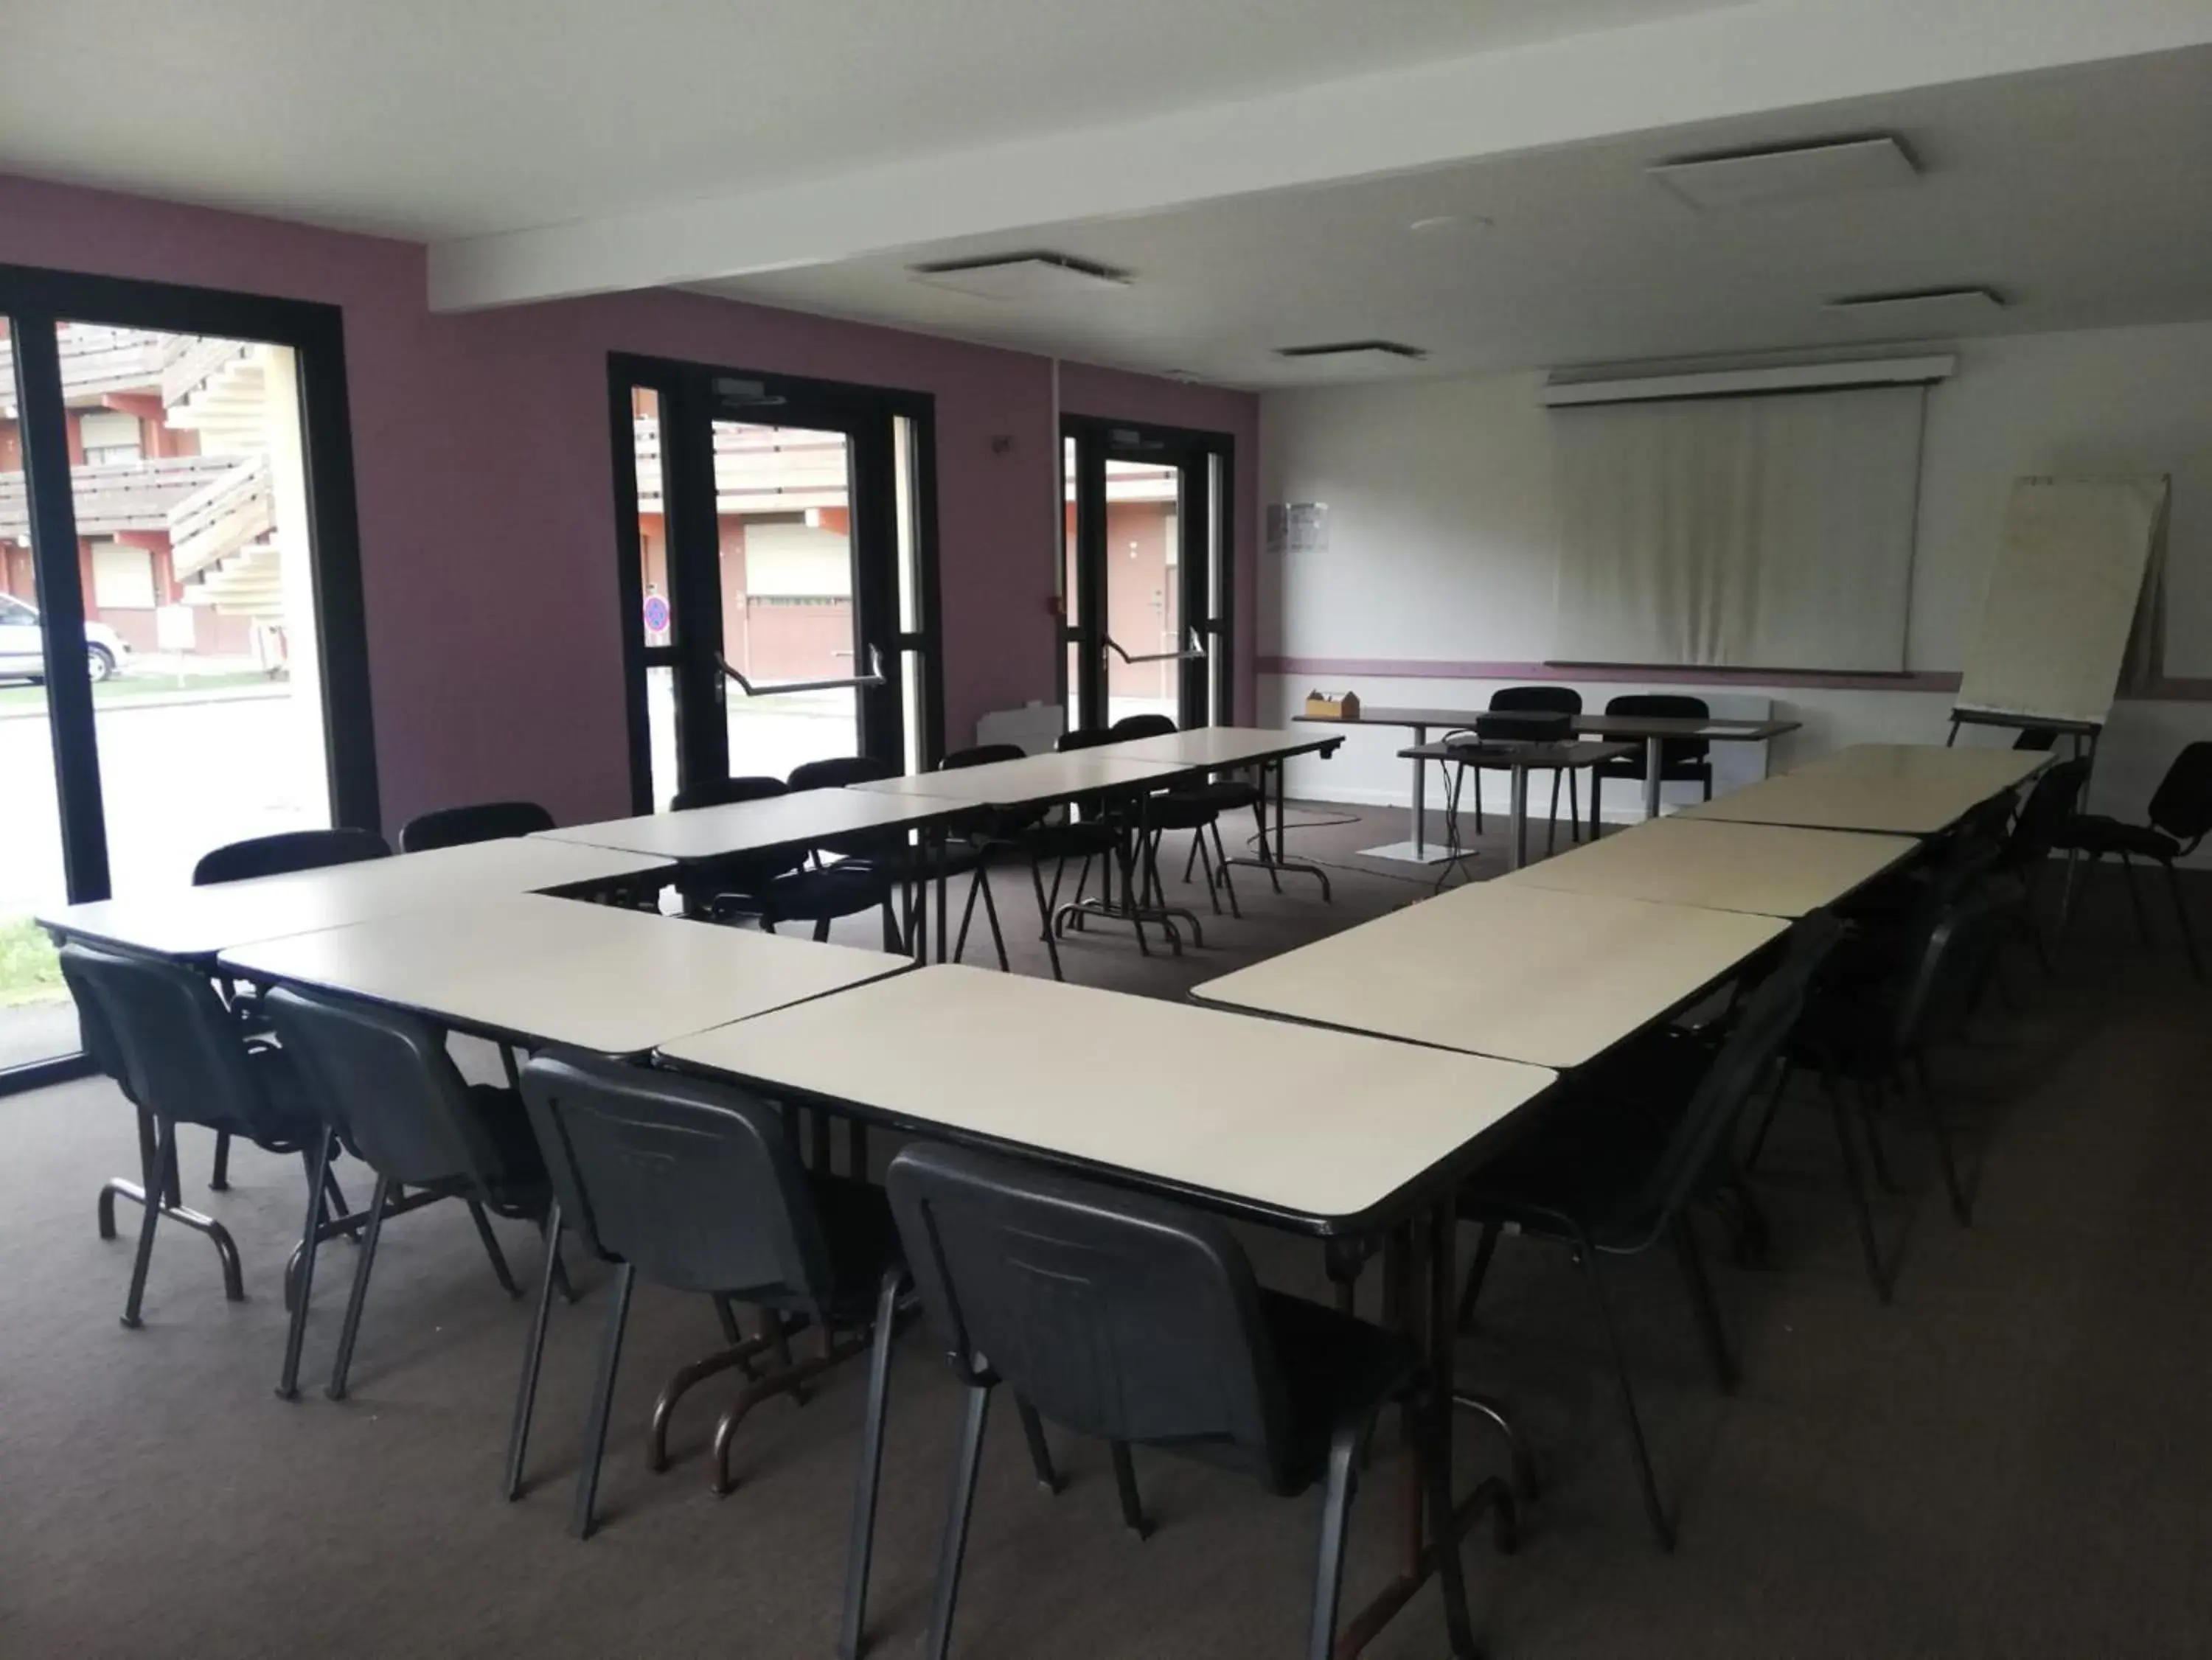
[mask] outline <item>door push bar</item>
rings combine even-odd
[[[716,662],[726,677],[736,683],[748,697],[759,697],[815,691],[879,688],[886,684],[879,648],[872,645],[869,650],[869,673],[860,676],[794,682],[778,682],[756,686],[746,676],[732,666],[720,651],[716,655]]]
[[[1187,633],[1188,644],[1186,649],[1133,657],[1109,635],[1103,636],[1103,643],[1128,664],[1169,661],[1203,660],[1208,655],[1196,629],[1194,626]]]

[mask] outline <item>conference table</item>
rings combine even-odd
[[[939,965],[664,1044],[662,1064],[918,1136],[1006,1154],[1279,1229],[1329,1239],[1389,1229],[1402,1248],[1386,1252],[1386,1300],[1427,1349],[1437,1387],[1426,1404],[1449,1469],[1453,1366],[1454,1190],[1521,1111],[1554,1083],[1548,1069],[1353,1034],[1255,1021],[1186,1004],[953,966]],[[1338,1653],[1356,1653],[1425,1582],[1434,1557],[1409,1436],[1398,1576],[1345,1627]],[[1503,1487],[1487,1481],[1456,1506],[1443,1532],[1455,1543]]]
[[[1669,739],[1693,739],[1709,742],[1764,742],[1801,729],[1802,722],[1767,718],[1649,717],[1595,714],[1570,715],[1571,729],[1577,736],[1607,742],[1642,742],[1645,748],[1644,803],[1646,820],[1661,816],[1664,744]],[[1353,715],[1299,715],[1294,718],[1302,723],[1344,726],[1398,726],[1412,730],[1413,748],[1425,744],[1430,729],[1472,729],[1486,710],[1363,705]],[[1413,760],[1410,840],[1363,851],[1365,856],[1420,863],[1437,863],[1449,856],[1431,851],[1425,839],[1425,759]]]
[[[653,854],[526,838],[466,845],[217,884],[156,890],[39,912],[35,919],[58,940],[79,940],[185,962],[209,964],[224,949],[246,942],[411,913],[441,915],[490,895],[656,888],[670,870],[671,860]]]
[[[665,1040],[913,969],[907,956],[536,894],[507,894],[432,912],[412,912],[234,946],[217,958],[222,972],[255,984],[298,986],[400,1009],[510,1049],[555,1045],[622,1057],[642,1057]]]
[[[1710,994],[1789,930],[1783,918],[1559,890],[1501,880],[1461,888],[1192,988],[1191,997],[1212,1005],[1564,1070],[1581,1066]]]
[[[1927,837],[1948,830],[1984,803],[2014,789],[2053,761],[2050,753],[2006,748],[1873,744],[1849,747],[1802,767],[1686,809],[1679,815],[1686,818]]]
[[[1792,919],[1838,902],[1917,852],[1916,838],[1741,822],[1678,815],[1651,820],[1497,879],[1503,883],[1683,906],[1752,912]]]

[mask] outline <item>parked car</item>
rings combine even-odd
[[[37,684],[45,679],[43,628],[38,610],[21,599],[0,593],[0,679],[23,679]],[[88,676],[94,683],[108,679],[129,659],[130,647],[111,627],[95,621],[85,623]]]

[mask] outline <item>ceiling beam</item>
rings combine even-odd
[[[1764,0],[1133,121],[905,160],[791,186],[642,207],[626,213],[433,245],[428,264],[432,307],[455,311],[727,278],[1069,221],[1159,211],[1220,197],[1404,172],[1638,132],[2148,53],[2212,45],[2212,7],[2197,0]]]

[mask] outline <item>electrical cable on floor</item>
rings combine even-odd
[[[1304,856],[1307,863],[1326,869],[1425,888],[1431,886],[1426,875],[1411,875],[1342,862]],[[1353,814],[1319,817],[1288,819],[1280,827],[1285,836],[1293,830],[1352,826],[1365,822],[1364,815]],[[1261,837],[1256,832],[1245,834],[1243,845],[1249,851],[1257,852],[1261,846]],[[1472,854],[1458,854],[1458,857],[1472,857]]]

